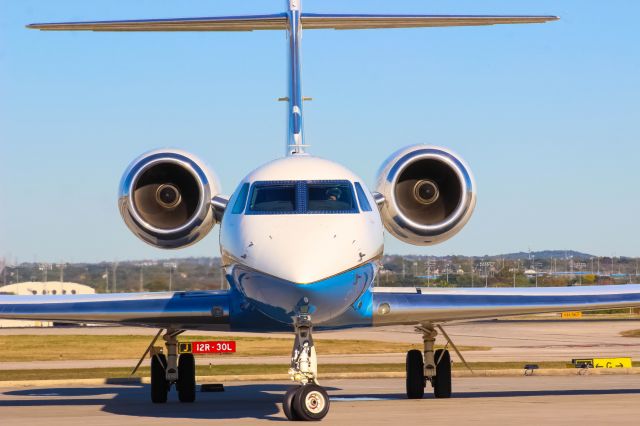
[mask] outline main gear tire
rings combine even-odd
[[[414,349],[407,352],[406,361],[406,393],[408,399],[419,399],[423,398],[425,385],[424,364],[422,352]]]
[[[166,378],[166,368],[167,362],[165,354],[155,354],[151,360],[151,399],[153,403],[166,403],[167,401],[168,393],[170,385]]]
[[[195,358],[193,354],[183,354],[179,356],[178,365],[178,379],[176,385],[179,401],[185,403],[191,403],[195,401],[196,397],[196,381],[195,374],[196,376]]]

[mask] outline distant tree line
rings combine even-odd
[[[380,270],[375,282],[379,286],[501,287],[550,286],[638,283],[638,259],[626,257],[597,257],[575,252],[538,252],[491,256],[470,257],[466,256],[450,256],[386,255],[379,259]],[[219,258],[203,258],[195,258],[89,263],[22,263],[18,265],[6,265],[5,270],[0,276],[0,284],[9,284],[28,281],[63,281],[80,283],[93,287],[98,293],[117,292],[207,290],[228,288]]]

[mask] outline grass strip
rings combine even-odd
[[[8,335],[0,337],[0,361],[42,361],[65,360],[98,360],[135,359],[140,357],[151,341],[151,337],[143,335]],[[233,357],[252,356],[290,356],[294,336],[287,338],[220,336],[181,336],[180,341],[198,341],[233,340],[237,342],[237,354],[224,354]],[[410,349],[421,349],[423,344],[414,344],[361,340],[324,339],[318,337],[315,341],[317,351],[325,355],[399,353],[405,352]],[[462,351],[490,350],[487,346],[461,346]],[[155,345],[164,346],[161,339]]]

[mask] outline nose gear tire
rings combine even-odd
[[[327,392],[320,386],[313,384],[308,384],[301,387],[295,392],[293,400],[293,410],[302,420],[311,421],[315,421],[323,419],[327,414],[329,410],[330,402]]]
[[[302,419],[293,408],[293,402],[295,394],[300,390],[300,386],[294,386],[287,390],[284,397],[283,402],[283,409],[284,413],[288,420],[293,421],[298,421]]]

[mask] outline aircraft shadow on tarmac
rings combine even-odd
[[[256,384],[225,386],[225,392],[198,393],[195,403],[179,403],[175,392],[170,392],[168,402],[164,404],[153,404],[150,400],[150,390],[148,385],[137,384],[90,388],[84,387],[44,388],[17,390],[2,393],[3,396],[15,396],[21,398],[0,400],[0,407],[65,406],[76,406],[103,405],[101,411],[117,415],[159,418],[210,419],[228,419],[253,418],[276,421],[286,421],[280,409],[283,394],[292,386],[288,384]],[[327,388],[329,392],[339,390],[335,388]]]
[[[0,407],[9,407],[102,405],[102,411],[116,415],[159,418],[212,419],[228,419],[253,418],[284,422],[285,418],[281,413],[280,406],[283,394],[291,385],[270,383],[225,386],[225,392],[207,393],[199,393],[195,403],[188,404],[178,403],[176,393],[172,392],[166,404],[152,404],[149,400],[149,385],[136,384],[94,388],[43,388],[18,390],[3,392],[3,396],[15,396],[20,398],[0,400]],[[459,392],[454,394],[454,398],[494,398],[556,396],[607,395],[640,394],[640,389],[569,389],[561,390],[489,391]],[[406,400],[406,396],[402,393],[353,394],[338,392],[340,388],[329,388],[329,393],[334,395],[336,404],[345,401],[388,400]],[[432,394],[424,398],[433,399]]]

